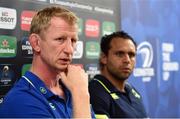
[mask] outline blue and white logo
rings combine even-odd
[[[134,73],[133,71],[135,77],[142,77],[143,81],[144,82],[148,82],[150,81],[152,76],[154,76],[154,69],[152,68],[153,56],[153,50],[152,46],[149,42],[145,41],[141,43],[140,43],[137,48],[137,53],[139,56],[140,54],[143,61],[142,66],[143,67],[138,67],[134,69]]]

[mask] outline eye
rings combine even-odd
[[[76,43],[76,40],[72,39],[72,41],[71,39],[72,43]]]
[[[60,38],[56,38],[55,40],[62,44],[66,39],[63,37],[58,37]]]
[[[76,47],[77,39],[71,39],[72,45],[74,47]]]
[[[133,52],[132,52],[128,53],[128,54],[130,58],[133,58],[137,55]]]
[[[77,39],[71,39],[72,43],[76,43],[77,41]]]
[[[115,55],[119,57],[121,57],[125,54],[122,52],[116,52]]]

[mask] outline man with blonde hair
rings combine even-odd
[[[8,93],[5,97],[3,102],[0,106],[0,117],[17,118],[70,118],[91,118],[91,113],[88,89],[88,79],[87,75],[83,69],[79,67],[71,65],[72,58],[76,43],[78,39],[78,27],[77,23],[78,19],[76,15],[70,11],[64,8],[52,6],[53,7],[48,7],[41,10],[34,16],[32,21],[30,30],[29,41],[32,47],[33,51],[33,56],[32,65],[29,71],[26,72]]]

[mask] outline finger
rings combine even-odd
[[[85,73],[85,79],[88,80],[88,75],[89,74]]]
[[[60,77],[58,77],[62,79],[60,80],[66,80],[67,78],[66,74],[64,73],[66,72],[60,72]]]
[[[88,73],[85,73],[87,80],[88,78]]]
[[[61,75],[59,73],[56,77],[57,80],[61,79]]]

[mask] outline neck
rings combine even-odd
[[[118,79],[112,75],[106,70],[102,70],[101,73],[105,78],[106,76],[106,79],[110,81],[114,87],[115,87],[121,92],[125,92],[125,80],[122,80]]]
[[[31,69],[29,70],[32,72],[36,75],[42,80],[49,90],[53,92],[56,95],[60,96],[65,99],[65,96],[63,88],[59,83],[59,78],[57,77],[58,73],[56,70],[51,68],[46,64],[40,60],[41,61],[37,60],[33,60]]]
[[[57,76],[59,72],[54,68],[53,68],[45,62],[42,59],[38,54],[35,54],[33,57],[32,66],[30,70],[32,72],[38,76],[45,84],[48,88],[50,88],[55,87],[59,85],[59,78],[58,80]]]
[[[32,72],[40,78],[45,84],[48,88],[53,87],[57,85],[58,79],[56,77],[57,74],[55,73],[53,73],[49,70],[47,70],[49,69],[43,66],[40,66],[36,64],[35,66],[33,62],[32,65],[32,66],[30,70]],[[39,68],[40,67],[42,68]]]

